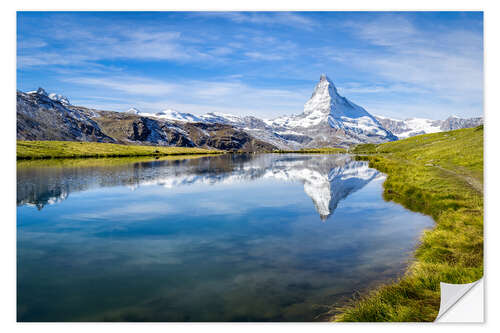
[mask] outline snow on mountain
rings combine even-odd
[[[183,113],[176,110],[171,109],[167,109],[156,113],[151,113],[143,112],[134,107],[133,107],[125,112],[128,113],[138,115],[144,117],[149,117],[182,122],[200,122],[203,120],[198,117],[190,113]]]
[[[384,127],[388,129],[393,133],[400,139],[422,134],[440,132],[441,121],[421,118],[410,118],[405,120],[401,120],[379,116],[375,116],[378,120]]]
[[[314,147],[346,147],[361,143],[382,143],[421,134],[452,130],[461,128],[478,126],[484,122],[482,117],[466,119],[451,117],[445,120],[435,120],[416,118],[401,120],[380,116],[373,116],[363,108],[339,94],[335,85],[326,75],[322,74],[319,81],[315,87],[313,94],[305,104],[302,114],[279,117],[271,120],[258,118],[253,116],[240,116],[216,112],[211,112],[200,116],[171,109],[167,109],[157,113],[145,113],[135,108],[131,108],[125,112],[143,117],[185,123],[200,123],[229,125],[244,132],[254,138],[284,150]],[[68,99],[60,94],[48,93],[40,87],[39,90],[26,93],[39,96],[47,101],[57,101],[66,106],[70,105]]]
[[[212,112],[199,116],[170,109],[154,114],[141,112],[137,110],[137,114],[144,117],[161,118],[174,121],[215,123],[230,125],[242,129],[252,136],[274,145],[282,149],[298,149],[306,147],[337,146],[346,147],[353,144],[369,142],[378,143],[398,139],[380,124],[378,120],[361,107],[355,104],[339,94],[334,84],[324,73],[320,78],[311,97],[305,104],[303,113],[298,115],[280,117],[273,120],[265,120],[250,116],[240,116],[216,112]]]
[[[167,110],[162,111],[155,114],[156,117],[159,118],[177,121],[186,122],[200,122],[203,120],[198,117],[190,113],[183,113],[176,110],[171,109],[167,109]]]
[[[200,118],[204,121],[212,123],[232,124],[234,125],[238,124],[239,125],[244,125],[244,121],[243,121],[242,117],[241,117],[234,115],[216,112],[211,112],[201,116]]]
[[[36,94],[43,96],[47,96],[48,98],[48,94],[47,93],[43,88],[39,87],[37,90],[33,91],[26,92],[26,93],[31,95]]]
[[[434,120],[422,118],[412,118],[401,120],[377,115],[375,118],[386,128],[396,135],[400,139],[402,139],[417,135],[433,133],[439,132],[479,126],[483,123],[483,117],[471,118],[460,118],[456,116],[451,116],[444,120]]]
[[[70,104],[68,98],[64,96],[59,94],[52,93],[48,95],[49,98],[55,101],[58,101],[62,103],[63,104],[68,105]]]
[[[339,94],[333,82],[324,74],[321,74],[319,83],[316,86],[311,98],[307,101],[304,107],[304,112],[300,115],[280,117],[270,121],[266,121],[267,124],[275,128],[279,128],[283,131],[290,130],[312,137],[314,145],[320,142],[323,145],[334,144],[333,137],[343,137],[344,144],[366,142],[371,142],[375,143],[394,140],[397,138],[380,124],[377,119],[370,114],[363,108],[357,105]],[[335,132],[329,131],[328,128],[335,130]]]
[[[441,126],[441,130],[444,131],[457,130],[455,129],[468,128],[475,127],[483,124],[484,120],[483,121],[483,117],[467,118],[468,119],[460,118],[455,116],[451,116],[442,122]]]
[[[137,109],[133,107],[132,107],[126,111],[126,113],[133,114],[137,115],[141,113],[142,112]]]
[[[31,91],[26,93],[31,95],[36,94],[47,97],[52,100],[60,102],[65,105],[71,105],[68,98],[60,94],[52,93],[48,94],[43,88],[39,87],[36,91]]]

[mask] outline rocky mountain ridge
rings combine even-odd
[[[444,120],[434,120],[422,118],[410,118],[403,120],[396,119],[379,116],[374,116],[385,128],[389,130],[400,139],[402,139],[417,135],[426,134],[459,129],[475,127],[483,124],[483,117],[465,118],[460,118],[455,116],[451,116]]]
[[[229,150],[258,151],[280,149],[288,150],[293,149],[325,147],[347,147],[360,143],[380,143],[422,134],[482,125],[483,117],[465,119],[450,117],[444,121],[415,118],[400,120],[379,116],[373,116],[364,109],[339,94],[333,83],[324,73],[317,84],[311,97],[305,104],[303,113],[296,115],[279,117],[271,120],[258,118],[253,116],[241,116],[212,112],[199,116],[170,109],[155,113],[145,113],[133,107],[124,112],[97,110],[71,105],[68,98],[57,94],[49,94],[42,88],[27,93],[17,92],[17,139],[22,140],[60,140],[110,142],[125,144],[137,144],[213,148]]]
[[[276,149],[275,146],[251,136],[244,131],[229,125],[204,123],[183,123],[142,116],[140,112],[126,112],[104,111],[75,106],[50,98],[48,94],[42,94],[38,91],[27,93],[17,92],[17,140],[43,140],[84,141],[128,144],[215,148],[225,150],[259,151]]]

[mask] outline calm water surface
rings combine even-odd
[[[17,282],[18,321],[303,321],[324,320],[327,311],[357,291],[397,276],[403,272],[423,229],[433,227],[432,218],[411,212],[382,198],[383,175],[363,162],[353,161],[346,155],[228,155],[184,160],[94,164],[90,161],[68,165],[33,163],[18,164],[17,195]]]

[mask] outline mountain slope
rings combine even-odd
[[[229,125],[214,123],[196,123],[173,121],[145,115],[136,109],[132,109],[126,112],[103,111],[74,106],[54,98],[50,98],[42,88],[37,91],[28,93],[17,92],[17,140],[45,140],[78,141],[152,145],[186,147],[215,148],[225,150],[260,151],[275,150],[276,146],[258,139],[240,129]]]
[[[476,126],[483,123],[483,118],[461,119],[454,116],[442,121],[416,118],[401,120],[372,115],[364,109],[339,94],[333,82],[323,73],[310,98],[305,104],[303,113],[296,115],[279,117],[272,120],[260,119],[253,116],[241,116],[212,112],[200,116],[171,109],[155,113],[142,112],[134,107],[124,112],[101,111],[71,105],[66,97],[55,94],[47,94],[42,88],[25,94],[18,91],[18,139],[27,140],[67,140],[109,142],[171,146],[198,147],[238,150],[271,150],[275,149],[294,150],[306,148],[339,147],[345,148],[362,143],[381,143],[422,134]]]
[[[68,105],[56,100],[51,99],[43,90],[40,89],[36,92],[25,93],[17,92],[17,139],[22,140],[55,140],[78,141],[111,142],[115,142],[115,140],[104,133],[99,126],[92,118],[94,114],[90,111],[81,109],[73,108]]]
[[[398,139],[391,132],[387,130],[370,114],[363,108],[355,104],[346,98],[340,95],[332,81],[323,73],[310,99],[305,104],[303,113],[299,115],[287,117],[279,117],[266,123],[281,132],[294,133],[311,138],[306,145],[308,147],[318,147],[332,145],[345,146],[360,143],[379,143]]]
[[[393,119],[381,116],[375,116],[376,119],[386,128],[396,135],[400,139],[402,139],[417,135],[433,133],[458,129],[475,127],[483,124],[483,118],[481,117],[464,119],[453,116],[449,117],[445,120],[435,120],[420,118],[411,118],[404,120]]]

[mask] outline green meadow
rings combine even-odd
[[[106,143],[84,142],[58,141],[17,141],[17,160],[30,159],[76,158],[92,158],[115,157],[152,156],[184,155],[201,154],[219,154],[225,152],[218,150],[211,150],[198,148],[176,147],[143,146],[137,145],[126,145]]]
[[[314,154],[336,154],[347,153],[347,150],[342,148],[324,147],[326,148],[308,148],[297,150],[276,150],[272,152],[275,153],[305,153],[305,154],[309,153]]]
[[[434,321],[439,311],[440,299],[440,282],[459,284],[476,281],[483,276],[483,126],[473,128],[418,136],[398,141],[376,145],[360,145],[350,152],[357,154],[356,159],[369,161],[370,166],[388,175],[384,185],[384,199],[396,202],[411,210],[431,216],[435,222],[435,228],[424,232],[415,251],[414,259],[409,266],[404,276],[354,299],[348,305],[336,310],[332,321],[360,321],[364,322],[379,321]]]

